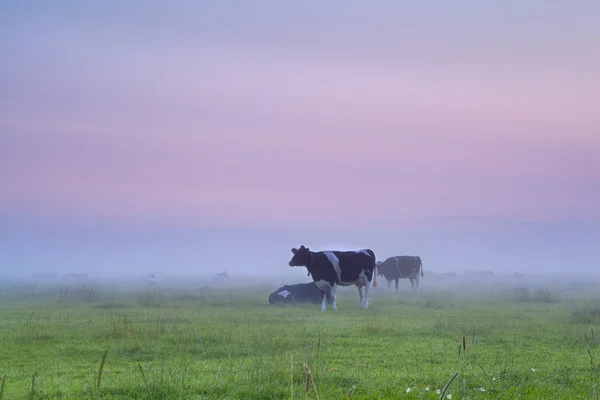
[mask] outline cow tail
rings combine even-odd
[[[422,278],[423,276],[423,269],[422,262],[419,257],[420,270],[420,274]]]

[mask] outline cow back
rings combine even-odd
[[[364,251],[333,251],[332,253],[336,256],[339,261],[340,275],[340,281],[345,282],[350,282],[356,280],[360,274],[364,271],[370,281],[375,267],[375,260],[374,253],[368,249]]]

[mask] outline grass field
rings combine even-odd
[[[266,306],[266,297],[280,285],[213,287],[204,284],[148,289],[95,285],[87,289],[70,288],[65,298],[59,285],[0,287],[0,378],[4,376],[2,399],[80,399],[84,398],[131,399],[345,399],[352,387],[351,399],[437,399],[452,376],[458,372],[443,398],[460,399],[598,399],[600,352],[592,332],[600,317],[600,301],[593,290],[597,285],[570,282],[542,284],[505,282],[469,284],[435,284],[426,278],[422,280],[423,292],[412,295],[408,281],[403,281],[400,295],[381,287],[373,292],[369,311],[360,309],[356,288],[338,289],[338,311],[320,312],[320,305],[286,306]],[[313,377],[307,394],[305,364]]]

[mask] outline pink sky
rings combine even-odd
[[[0,103],[0,212],[112,218],[208,219],[223,223],[320,224],[356,224],[441,215],[466,215],[520,219],[584,219],[600,217],[600,34],[598,5],[582,2],[565,9],[535,2],[510,11],[496,7],[475,7],[467,2],[447,15],[416,7],[403,11],[381,3],[368,10],[370,22],[355,27],[363,6],[349,2],[347,14],[310,13],[315,5],[265,6],[261,17],[228,14],[215,5],[202,9],[184,2],[179,12],[167,5],[132,10],[140,13],[134,23],[107,6],[105,12],[74,6],[64,15],[55,10],[8,10],[12,16],[0,31],[8,40],[0,43],[3,56]],[[404,16],[406,25],[389,15]],[[266,21],[273,31],[263,32]]]

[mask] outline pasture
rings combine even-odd
[[[439,282],[425,276],[420,293],[411,293],[407,279],[401,281],[401,293],[389,292],[384,281],[373,292],[369,310],[360,309],[356,287],[338,289],[338,310],[321,311],[319,305],[267,306],[267,295],[281,284],[244,284],[235,281],[218,285],[210,282],[164,283],[159,287],[146,289],[126,284],[88,284],[86,288],[71,286],[65,297],[61,284],[30,285],[5,283],[0,289],[0,374],[3,399],[306,399],[347,399],[362,399],[436,399],[456,372],[444,399],[598,399],[600,350],[594,329],[600,320],[600,302],[596,283],[507,279],[478,282]],[[307,366],[313,375],[307,389]]]

